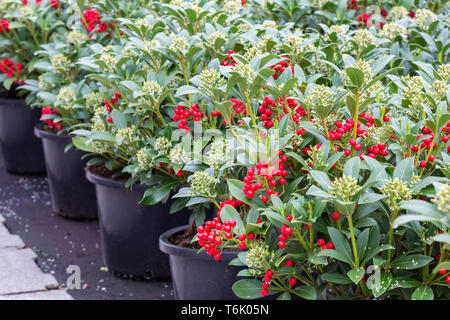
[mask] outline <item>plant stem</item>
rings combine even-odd
[[[356,267],[359,268],[359,260],[357,250],[353,224],[351,215],[347,217],[348,220],[351,236],[353,252],[354,256],[355,262]]]

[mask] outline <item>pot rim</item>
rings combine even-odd
[[[113,188],[126,189],[128,190],[130,188],[126,188],[126,182],[122,181],[118,181],[111,178],[102,177],[98,175],[95,174],[88,169],[87,168],[85,169],[86,173],[86,179],[91,182],[91,183]],[[144,191],[152,186],[150,186],[145,185],[141,184],[133,184],[130,190],[133,191],[133,189],[137,189],[139,191]]]
[[[183,225],[169,230],[163,233],[159,238],[159,246],[161,251],[169,255],[178,256],[188,256],[195,259],[202,260],[207,260],[213,262],[217,262],[212,257],[208,255],[203,251],[197,255],[197,249],[180,247],[174,244],[169,241],[169,237],[176,233],[185,229],[190,225]],[[224,261],[228,262],[236,258],[238,253],[243,252],[240,250],[234,250],[232,251],[223,251],[221,254],[221,258],[219,262]]]
[[[68,135],[60,135],[50,132],[46,131],[41,129],[42,123],[38,123],[34,128],[34,132],[35,136],[41,139],[58,140],[70,140],[70,143],[72,140],[72,136]]]

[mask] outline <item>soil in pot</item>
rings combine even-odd
[[[91,166],[86,174],[88,180],[95,184],[96,189],[104,262],[108,269],[118,276],[141,279],[166,279],[170,277],[169,257],[161,252],[158,247],[159,235],[167,229],[187,223],[190,213],[187,209],[169,215],[169,210],[172,203],[169,199],[168,203],[161,203],[151,206],[139,205],[138,203],[142,198],[145,191],[149,186],[138,184],[129,189],[125,187],[127,176],[119,175],[101,166]]]
[[[94,186],[86,180],[84,169],[88,160],[87,158],[81,159],[86,154],[73,146],[66,151],[66,147],[71,143],[71,137],[63,134],[58,135],[40,126],[35,126],[35,135],[42,139],[48,178],[53,211],[61,216],[73,219],[97,219],[97,209],[95,191]]]
[[[232,291],[232,285],[238,280],[237,273],[243,268],[236,266],[230,266],[229,262],[237,257],[237,254],[242,251],[232,250],[223,250],[221,259],[217,261],[203,251],[197,254],[198,250],[198,245],[193,245],[189,243],[195,234],[195,229],[191,226],[182,226],[170,230],[161,235],[159,241],[160,249],[164,252],[169,255],[172,278],[174,288],[175,298],[181,300],[234,300],[238,299]]]
[[[45,164],[42,146],[42,142],[33,133],[34,127],[40,120],[40,108],[35,108],[31,109],[26,105],[25,100],[19,99],[4,99],[0,98],[0,143],[3,156],[3,162],[6,170],[11,173],[28,174],[40,174],[45,172]]]

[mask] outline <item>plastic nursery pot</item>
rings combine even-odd
[[[230,266],[229,262],[237,257],[237,254],[242,251],[222,251],[221,258],[218,262],[212,257],[203,251],[197,254],[198,249],[184,248],[176,245],[171,242],[172,237],[178,233],[184,231],[188,226],[186,225],[169,230],[160,236],[159,243],[160,249],[169,256],[175,299],[182,300],[235,300],[239,298],[233,293],[232,286],[238,279],[237,274],[243,267]]]
[[[50,191],[52,207],[54,212],[62,216],[73,219],[97,219],[97,213],[96,196],[94,186],[86,180],[84,169],[88,159],[81,159],[85,153],[72,146],[69,150],[65,150],[67,145],[71,143],[71,137],[66,135],[59,135],[46,131],[40,129],[39,125],[35,127],[35,135],[42,139]]]
[[[124,182],[98,176],[88,170],[86,176],[89,181],[95,184],[96,189],[104,262],[108,269],[116,275],[141,279],[170,278],[169,258],[158,249],[158,236],[167,229],[187,223],[189,219],[189,211],[185,209],[173,214],[169,214],[171,202],[157,204],[152,206],[141,205],[137,204],[142,198],[148,186],[140,184],[134,185],[131,189],[127,189]]]
[[[31,109],[26,105],[25,100],[15,99],[0,99],[0,143],[3,155],[3,162],[6,170],[11,173],[32,174],[45,173],[45,164],[41,141],[33,134],[34,126],[39,123],[40,115],[40,110],[36,108]]]

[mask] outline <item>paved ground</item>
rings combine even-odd
[[[63,290],[51,290],[45,293],[41,291],[43,282],[50,287],[58,286],[66,290],[66,283],[71,274],[65,272],[70,265],[80,266],[81,275],[81,289],[74,289],[66,291],[75,299],[173,299],[173,293],[171,283],[166,281],[155,282],[147,281],[138,281],[118,278],[106,271],[102,262],[98,221],[72,221],[53,214],[51,209],[46,176],[26,176],[12,175],[5,172],[2,163],[0,149],[0,218],[4,217],[6,224],[6,229],[0,222],[0,295],[2,295],[2,279],[7,276],[12,279],[16,272],[22,272],[22,277],[11,282],[17,284],[17,288],[7,292],[34,292],[17,298],[23,298],[49,297],[58,298],[54,295]],[[39,273],[39,277],[33,273],[32,279],[42,277],[40,287],[31,289],[21,286],[30,281],[25,278],[26,271]],[[30,264],[36,256],[38,268]],[[8,232],[8,237],[3,240],[2,236]],[[18,251],[17,247],[25,247]],[[13,294],[8,298],[16,298]],[[10,233],[19,237],[12,237]],[[21,252],[20,258],[16,255]]]

